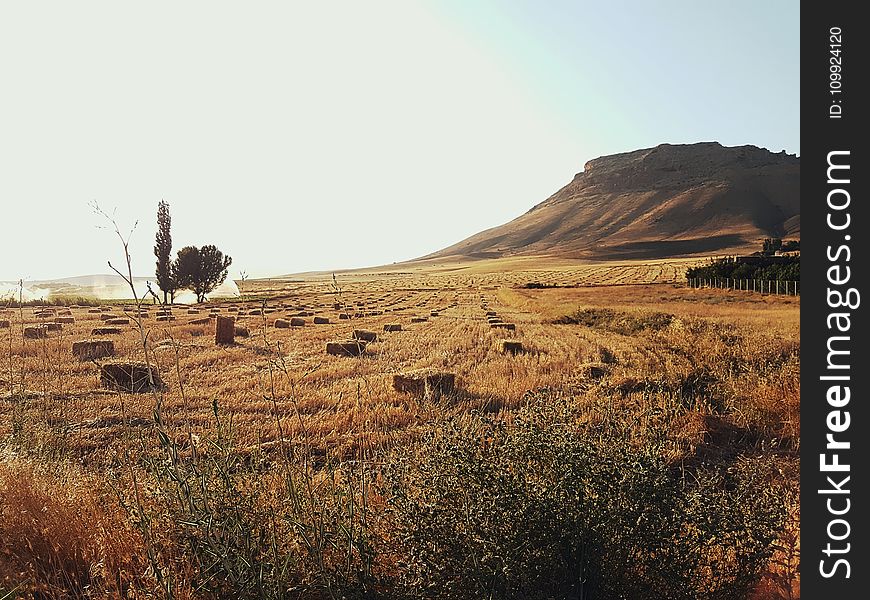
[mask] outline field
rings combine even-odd
[[[683,557],[697,590],[649,597],[798,598],[797,492],[799,436],[799,299],[722,290],[688,289],[681,280],[690,260],[555,266],[518,260],[391,269],[244,282],[242,299],[171,308],[174,319],[157,321],[158,306],[8,307],[0,312],[0,398],[0,596],[37,590],[47,597],[475,597],[489,587],[493,597],[525,597],[552,564],[551,540],[497,549],[536,515],[550,524],[548,492],[516,462],[504,462],[514,447],[544,451],[532,470],[540,473],[584,449],[590,432],[639,460],[636,472],[662,467],[651,481],[736,477],[733,483],[688,485],[708,507],[721,500],[724,512],[747,481],[758,498],[774,498],[782,514],[728,513],[726,530],[754,549],[743,554],[726,546]],[[109,315],[130,320],[112,335],[116,359],[149,361],[165,385],[145,394],[102,388],[98,363],[73,357],[72,342],[91,338]],[[633,547],[602,530],[600,549],[640,567],[619,583],[631,598],[631,585],[665,585]],[[455,388],[442,394],[397,392],[393,375],[425,369],[455,374]],[[358,357],[328,355],[326,343],[353,338],[354,329],[377,334]],[[214,344],[216,315],[231,316],[249,333],[228,346]],[[477,501],[505,482],[518,480],[486,506],[462,495],[483,480]],[[657,540],[699,535],[700,520],[680,524],[681,533],[639,532]],[[547,432],[565,429],[580,440],[563,455],[545,454],[563,443]],[[26,338],[24,328],[66,320],[41,339]],[[623,488],[610,505],[631,514],[627,493]],[[558,590],[540,597],[578,597],[577,586]],[[533,432],[525,440],[550,440],[521,447],[513,431]],[[499,525],[471,511],[509,515]],[[503,352],[503,339],[522,343],[518,353]],[[276,320],[302,319],[300,326],[276,327]],[[454,552],[436,540],[463,539]],[[600,591],[614,578],[602,566]]]

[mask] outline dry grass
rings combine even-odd
[[[799,299],[764,297],[744,292],[687,289],[675,283],[645,283],[677,280],[685,264],[660,262],[537,269],[525,264],[503,273],[484,272],[479,265],[407,273],[387,272],[343,275],[333,280],[246,282],[245,293],[256,300],[210,303],[251,333],[230,346],[214,345],[214,323],[190,324],[198,316],[176,309],[176,321],[156,322],[154,307],[145,321],[150,355],[167,387],[159,396],[166,430],[178,440],[207,439],[214,426],[211,409],[215,400],[223,417],[232,421],[234,447],[256,452],[287,440],[312,457],[341,461],[369,460],[394,447],[409,444],[427,425],[478,411],[509,419],[531,390],[550,389],[572,394],[590,422],[617,418],[633,422],[639,436],[648,428],[667,427],[673,440],[673,461],[726,460],[736,453],[773,455],[787,464],[795,464],[799,445]],[[0,435],[16,453],[0,459],[0,591],[20,585],[62,598],[61,589],[80,595],[96,581],[107,596],[154,583],[142,558],[144,539],[102,478],[110,472],[128,502],[134,482],[124,464],[137,464],[156,447],[153,422],[155,395],[109,393],[99,389],[98,367],[71,355],[72,342],[88,338],[101,317],[84,307],[71,309],[76,320],[44,339],[24,339],[22,329],[49,320],[29,308],[0,311],[12,327],[0,329]],[[393,373],[429,367],[456,374],[457,393],[448,400],[421,399],[393,390]],[[671,316],[664,326],[635,328],[629,335],[617,328],[553,323],[579,309],[606,309],[640,323],[657,312]],[[350,339],[355,328],[380,332],[361,357],[328,356],[324,350],[327,341]],[[140,336],[130,324],[113,339],[118,360],[143,360]],[[516,325],[509,337],[522,343],[525,352],[513,355],[498,350],[505,333],[488,327],[487,310]],[[330,319],[328,325],[276,328],[273,323],[301,312]],[[525,289],[526,282],[579,286]],[[383,331],[388,323],[401,323],[402,331]],[[436,312],[424,323],[411,319]]]

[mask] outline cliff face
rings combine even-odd
[[[453,256],[482,257],[539,254],[595,259],[650,258],[755,250],[764,237],[800,237],[800,159],[792,155],[776,154],[754,146],[724,147],[714,141],[687,145],[667,145],[590,160],[570,183],[517,219],[477,234],[426,258]]]

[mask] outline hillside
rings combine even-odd
[[[716,141],[683,145],[662,144],[657,147],[593,159],[565,187],[511,222],[486,230],[423,259],[454,257],[481,258],[528,255],[546,255],[570,258],[605,259],[643,259],[756,250],[763,237],[800,237],[800,158],[752,146],[724,147]]]

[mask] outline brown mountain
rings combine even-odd
[[[662,144],[657,147],[593,159],[563,188],[513,221],[484,231],[424,258],[464,257],[489,258],[518,255],[544,255],[596,259],[638,259],[753,251],[764,237],[800,238],[800,158],[752,146],[724,147],[716,141],[683,145]]]

